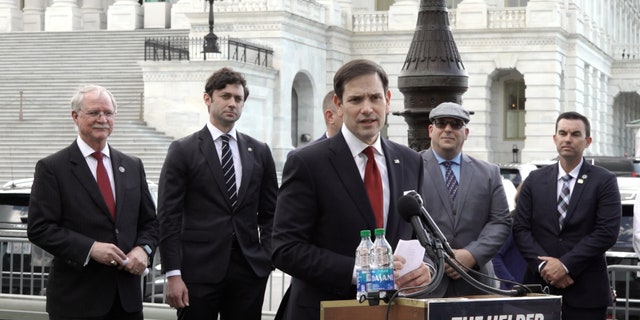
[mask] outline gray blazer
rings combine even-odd
[[[491,260],[507,239],[511,226],[511,219],[499,169],[497,165],[476,159],[462,153],[461,162],[459,188],[455,202],[451,201],[440,166],[431,149],[421,151],[424,169],[423,185],[421,191],[425,208],[430,214],[446,238],[453,249],[466,249],[473,255],[477,262],[475,270],[490,275],[494,274]],[[483,294],[462,279],[452,280],[445,275],[440,285],[430,296],[435,297],[442,297]],[[492,280],[482,279],[483,283],[492,284]]]

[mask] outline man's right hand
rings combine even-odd
[[[121,265],[127,257],[125,253],[121,250],[114,244],[110,243],[98,242],[96,241],[91,249],[90,253],[90,257],[94,260],[105,265],[115,267]]]
[[[189,306],[188,290],[185,284],[180,275],[168,277],[166,290],[165,295],[167,304],[176,309],[180,309]]]

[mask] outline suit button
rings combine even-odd
[[[119,229],[116,228],[115,231],[116,234],[119,234]]]

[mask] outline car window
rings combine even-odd
[[[633,163],[633,160],[625,157],[585,157],[585,160],[591,164],[599,166],[605,168],[619,177],[631,177],[635,176],[635,171]]]

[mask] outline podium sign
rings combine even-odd
[[[523,297],[508,297],[492,295],[474,296],[460,298],[416,299],[401,298],[395,299],[392,305],[388,306],[382,302],[376,306],[370,306],[366,303],[360,304],[355,300],[321,301],[321,320],[382,320],[386,319],[393,320],[561,320],[561,297],[541,294],[531,294]],[[389,308],[387,318],[387,308]]]
[[[432,320],[542,320],[561,319],[561,296],[543,296],[509,297],[494,297],[496,296],[459,299],[448,299],[428,300],[427,305],[427,319]]]

